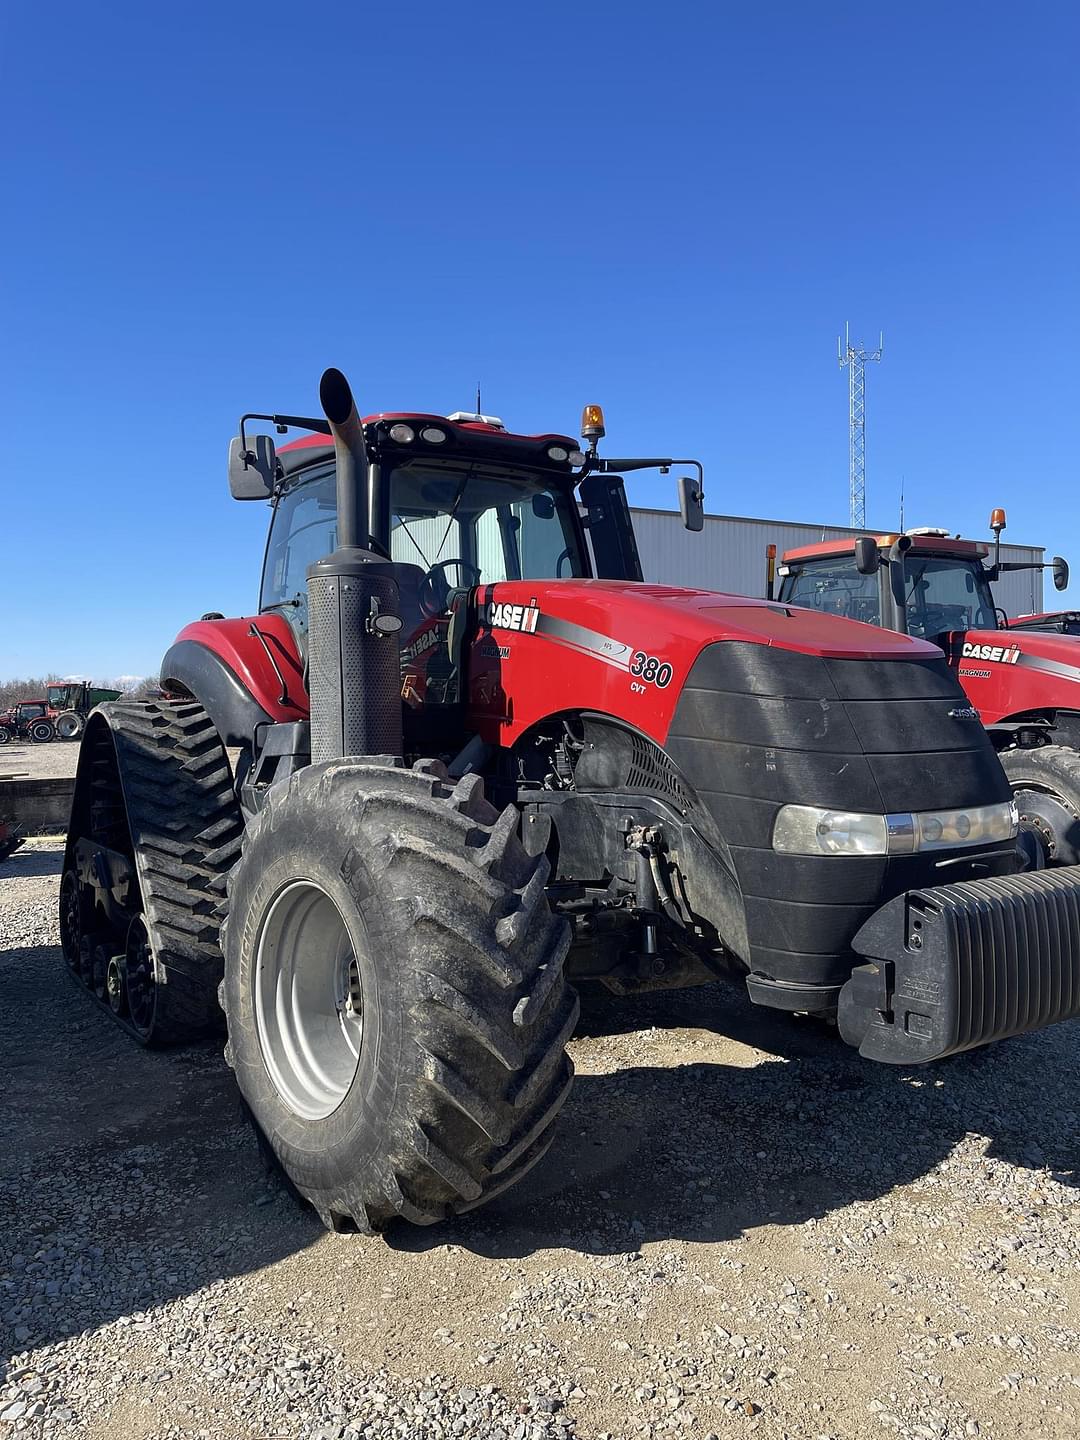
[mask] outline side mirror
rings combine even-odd
[[[686,529],[693,532],[699,532],[703,529],[704,515],[704,496],[698,480],[692,476],[683,475],[678,477],[679,506],[683,524]]]
[[[247,448],[238,436],[230,442],[228,466],[229,487],[233,498],[239,500],[264,500],[272,497],[276,480],[277,468],[276,450],[272,438],[267,435],[258,434],[247,437]]]
[[[873,575],[878,571],[880,562],[877,541],[872,537],[863,535],[856,538],[854,552],[856,568],[860,575]]]
[[[1055,556],[1052,561],[1053,582],[1056,590],[1061,591],[1065,590],[1069,584],[1070,574],[1070,568],[1067,560],[1059,556]]]

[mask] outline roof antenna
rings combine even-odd
[[[905,481],[904,477],[902,474],[900,485],[900,495],[899,526],[900,532],[904,533],[905,503],[904,487]]]
[[[478,416],[482,413],[481,408],[481,386],[478,381],[476,392],[476,413]]]

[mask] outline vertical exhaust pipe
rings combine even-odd
[[[337,535],[339,548],[367,547],[369,543],[370,518],[367,512],[367,453],[363,428],[348,381],[340,370],[331,367],[324,372],[319,383],[320,402],[331,427],[335,447],[337,503]]]
[[[348,382],[338,369],[325,370],[320,383],[320,399],[333,435],[336,459],[337,549],[308,568],[308,656],[312,763],[321,763],[346,756],[401,756],[403,748],[400,664],[398,638],[402,623],[394,564],[370,549],[370,514],[367,489],[368,459],[364,432]]]

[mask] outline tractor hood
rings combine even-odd
[[[947,656],[986,725],[1033,711],[1080,708],[1080,644],[1077,637],[1025,630],[971,630],[942,637]]]
[[[732,642],[832,660],[942,663],[941,651],[931,644],[857,622],[781,604],[698,589],[606,580],[507,581],[476,590],[477,623],[469,669],[471,706],[484,739],[508,745],[543,717],[562,711],[594,710],[617,716],[663,743],[681,690],[700,654],[710,645]]]
[[[627,646],[635,644],[629,632],[636,626],[663,629],[676,645],[704,645],[729,638],[823,656],[872,659],[910,658],[919,653],[929,658],[940,654],[936,645],[858,622],[776,602],[696,588],[607,580],[577,580],[557,582],[509,582],[486,588],[494,598],[516,598],[527,591],[540,602],[543,611],[589,624],[595,623],[606,632],[627,632]]]

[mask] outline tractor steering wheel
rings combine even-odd
[[[446,614],[452,592],[457,589],[469,589],[480,584],[481,574],[478,568],[458,557],[449,557],[444,560],[435,562],[421,581],[418,590],[418,603],[423,614],[432,620]],[[451,585],[445,571],[455,566],[459,568],[461,584],[456,586]]]

